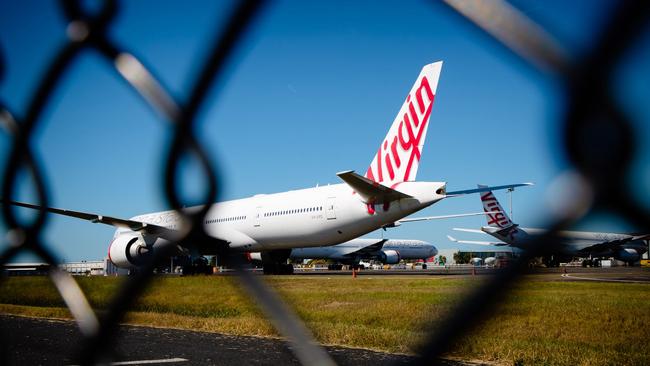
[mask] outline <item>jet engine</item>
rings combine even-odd
[[[384,250],[386,251],[381,251],[380,258],[379,258],[382,263],[387,264],[396,264],[400,262],[401,258],[399,252],[395,250]]]
[[[484,259],[484,262],[486,266],[494,267],[497,263],[497,261],[495,257],[488,257]]]
[[[260,252],[246,252],[246,257],[249,263],[250,262],[261,262],[262,260],[262,256]]]
[[[143,263],[147,256],[152,254],[150,252],[152,248],[147,246],[142,235],[135,233],[123,233],[114,238],[109,247],[109,258],[117,267],[124,268],[134,268]]]
[[[621,248],[616,254],[615,258],[626,262],[635,262],[640,259],[640,255],[639,254],[635,249],[629,248]]]

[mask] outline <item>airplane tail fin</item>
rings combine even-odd
[[[367,171],[365,177],[388,187],[392,187],[397,183],[415,180],[428,128],[429,120],[435,96],[442,64],[442,60],[424,66],[395,119]]]
[[[481,194],[480,196],[483,206],[484,211],[487,213],[486,217],[488,224],[488,226],[503,229],[509,228],[515,225],[508,216],[503,208],[499,202],[494,195],[492,191],[488,191]],[[487,187],[483,185],[478,185],[479,188]]]

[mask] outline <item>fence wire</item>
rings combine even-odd
[[[633,46],[650,20],[650,1],[621,1],[598,36],[594,48],[584,54],[570,54],[540,26],[505,1],[446,0],[431,5],[451,10],[449,15],[460,16],[498,46],[503,48],[538,72],[553,75],[563,82],[568,106],[563,126],[565,152],[580,178],[573,181],[576,190],[584,193],[566,205],[563,215],[549,219],[546,234],[527,243],[526,250],[513,265],[493,276],[469,296],[435,328],[441,331],[430,334],[419,350],[419,356],[413,364],[437,363],[442,355],[464,336],[480,325],[505,297],[504,293],[520,278],[529,259],[554,252],[559,248],[558,231],[569,227],[585,215],[595,210],[611,212],[646,232],[650,229],[650,215],[632,195],[629,169],[637,150],[631,118],[610,93],[613,75],[624,53]],[[104,0],[100,11],[87,13],[78,0],[62,0],[60,4],[67,21],[67,41],[56,53],[23,114],[13,113],[0,99],[0,122],[11,137],[12,145],[2,180],[2,198],[11,201],[17,192],[19,174],[30,175],[38,206],[48,206],[48,187],[31,145],[34,132],[64,75],[84,50],[90,49],[99,53],[142,98],[144,102],[168,121],[174,137],[165,156],[164,185],[167,204],[181,215],[184,224],[178,242],[215,246],[222,257],[229,258],[243,287],[289,343],[297,359],[304,365],[329,365],[334,363],[325,350],[316,343],[306,327],[280,297],[257,276],[243,270],[241,261],[229,256],[224,244],[205,233],[203,223],[210,203],[216,201],[218,184],[212,161],[194,135],[194,122],[209,90],[219,83],[225,65],[247,29],[264,7],[262,1],[242,1],[236,4],[225,24],[208,45],[209,51],[186,101],[177,100],[162,85],[149,67],[110,37],[107,31],[119,9],[116,0]],[[9,245],[0,255],[0,267],[21,253],[32,252],[51,266],[50,278],[72,314],[84,338],[84,345],[76,360],[81,364],[98,364],[110,361],[119,323],[151,281],[156,264],[173,254],[175,244],[157,250],[135,275],[125,281],[105,312],[99,315],[91,308],[83,292],[69,274],[58,269],[54,253],[48,250],[42,236],[47,220],[46,211],[38,211],[32,220],[20,220],[9,205],[1,205],[3,219],[8,229],[5,239]],[[200,210],[193,212],[184,211],[176,179],[183,156],[191,157],[199,163],[206,183],[202,201],[206,203]],[[4,72],[3,58],[0,52],[0,83]],[[6,361],[6,348],[1,348],[0,362]]]

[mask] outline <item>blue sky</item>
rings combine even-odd
[[[534,181],[536,186],[514,192],[515,221],[530,227],[542,221],[546,211],[547,187],[567,167],[560,145],[559,125],[563,111],[563,95],[558,82],[550,76],[534,72],[442,6],[426,2],[322,2],[278,1],[267,6],[240,44],[227,68],[227,76],[213,87],[199,115],[197,134],[213,159],[220,176],[219,201],[338,182],[335,172],[351,169],[364,173],[422,65],[441,59],[444,63],[417,180],[447,181],[449,190],[472,188],[478,183],[495,184]],[[170,138],[169,126],[131,90],[106,61],[90,50],[77,59],[52,99],[32,141],[48,181],[52,206],[122,217],[166,209],[161,182],[163,161]],[[121,10],[110,28],[111,38],[149,65],[175,97],[184,99],[216,29],[220,28],[231,4],[225,2],[195,1],[190,4],[170,1],[132,1],[120,3]],[[65,21],[61,10],[51,1],[6,2],[0,8],[0,51],[7,67],[0,81],[0,99],[20,116],[51,58],[65,39]],[[588,49],[614,2],[608,1],[516,2],[517,6],[546,27],[575,53]],[[44,239],[66,261],[104,258],[113,229],[68,218],[50,217]],[[629,54],[616,77],[616,95],[640,122],[650,118],[647,100],[650,77],[647,62],[650,51],[647,33],[639,47]],[[485,221],[475,218],[409,224],[387,232],[385,237],[429,240],[441,249],[456,247],[446,239],[452,227],[479,228]],[[480,211],[479,197],[469,196],[441,201],[418,215],[437,215]],[[648,149],[641,145],[642,160],[634,173],[641,198],[648,204]],[[190,172],[183,181],[189,196],[200,189],[200,176]],[[0,168],[4,167],[11,140],[0,133]],[[623,229],[602,219],[592,230]],[[26,179],[17,198],[28,201],[31,197]],[[639,124],[639,140],[650,137],[648,124]],[[506,204],[506,193],[496,194]]]

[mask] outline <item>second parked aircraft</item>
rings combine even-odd
[[[557,251],[546,260],[548,265],[558,265],[560,259],[569,260],[573,257],[589,258],[589,260],[606,257],[610,257],[630,263],[638,261],[647,249],[650,238],[650,234],[632,234],[601,232],[573,231],[560,231],[558,234],[560,242]],[[486,216],[488,225],[480,228],[480,230],[459,228],[453,229],[458,231],[473,232],[488,234],[499,241],[478,241],[458,240],[450,236],[447,237],[454,242],[468,244],[503,246],[509,246],[526,250],[528,243],[535,237],[546,233],[546,229],[532,228],[523,228],[516,224],[510,219],[493,193],[488,191],[481,194],[481,200]],[[479,184],[479,188],[486,187]]]

